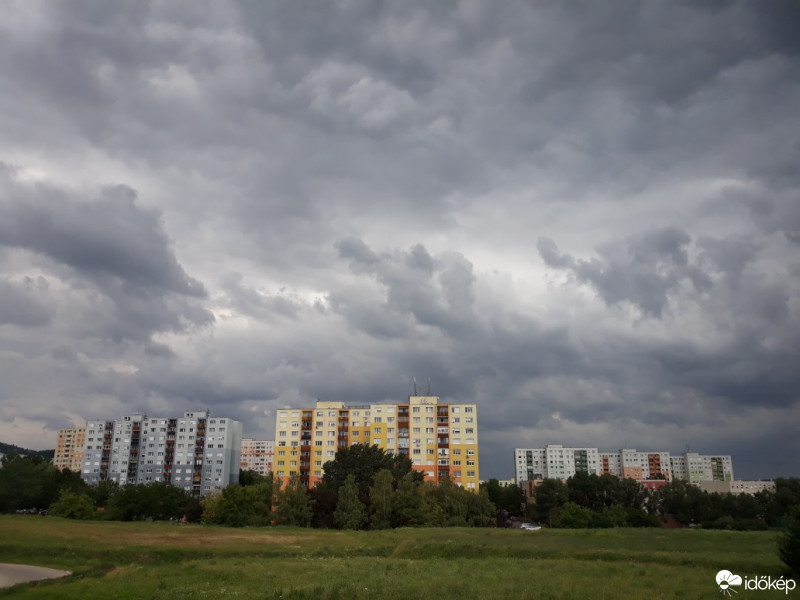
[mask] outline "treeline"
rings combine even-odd
[[[659,527],[663,525],[701,526],[705,528],[750,530],[784,526],[791,510],[800,504],[800,478],[776,479],[776,492],[763,491],[753,495],[709,493],[683,481],[673,481],[656,490],[649,490],[630,479],[622,479],[609,475],[591,475],[579,473],[564,482],[553,479],[544,480],[536,488],[534,503],[527,506],[528,517],[553,527],[572,528],[635,526],[633,527]]]
[[[108,482],[92,487],[85,484],[77,473],[59,471],[40,457],[7,456],[0,469],[0,512],[10,512],[32,508],[49,509],[48,514],[78,519],[145,520],[177,519],[230,526],[265,526],[274,524],[306,527],[352,529],[382,529],[405,526],[495,526],[497,512],[486,491],[475,493],[446,482],[436,485],[424,482],[421,474],[413,470],[408,457],[387,455],[382,449],[369,445],[355,445],[337,452],[334,460],[325,464],[323,480],[319,486],[309,490],[296,478],[283,485],[252,472],[242,472],[239,484],[227,486],[221,493],[209,495],[199,502],[181,489],[166,483],[120,486]]]
[[[114,520],[165,520],[181,518],[185,516],[199,520],[200,503],[181,489],[163,482],[140,485],[121,486],[108,482],[95,486],[88,486],[78,473],[67,470],[61,471],[55,468],[50,461],[39,455],[29,455],[7,454],[0,464],[0,513],[27,512],[46,512],[50,515],[81,519],[104,518]]]
[[[710,493],[678,480],[651,492],[632,480],[606,475],[577,474],[565,482],[545,479],[536,489],[535,503],[527,504],[519,486],[500,486],[496,480],[489,480],[477,494],[446,482],[435,485],[424,482],[407,457],[389,455],[373,445],[355,445],[337,452],[334,460],[325,464],[321,485],[309,490],[296,479],[283,486],[252,472],[242,472],[239,484],[226,487],[221,493],[198,500],[181,489],[166,483],[119,486],[109,482],[89,487],[76,472],[60,471],[40,456],[6,455],[0,468],[0,513],[35,509],[68,518],[126,520],[181,520],[233,526],[264,526],[278,524],[318,528],[381,529],[405,526],[506,526],[511,519],[522,516],[556,528],[659,527],[665,524],[731,529],[761,529],[787,526],[791,510],[800,508],[800,478],[776,479],[776,491],[737,495]]]
[[[447,482],[437,485],[423,482],[422,474],[412,470],[408,457],[389,455],[376,446],[358,444],[337,452],[334,460],[325,464],[322,483],[309,490],[295,478],[280,488],[271,478],[249,473],[242,474],[239,486],[228,486],[220,494],[207,497],[202,501],[202,522],[233,526],[278,524],[305,527],[351,529],[385,529],[404,526],[495,526],[497,511],[485,492],[476,494]]]

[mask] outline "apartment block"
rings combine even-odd
[[[61,470],[69,469],[74,472],[80,472],[82,467],[86,433],[86,427],[80,427],[76,428],[59,429],[53,463],[55,467]]]
[[[630,478],[638,481],[657,480],[672,481],[672,476],[669,452],[643,452],[632,449],[622,449],[617,452],[605,453],[600,453],[601,467],[599,474],[610,474],[622,478]]]
[[[597,448],[585,448],[565,447],[561,445],[548,445],[544,448],[515,449],[515,465],[516,479],[518,483],[526,480],[557,479],[567,479],[579,472],[591,474],[599,474],[600,458]]]
[[[742,480],[737,481],[733,480],[725,481],[701,481],[695,484],[702,490],[711,493],[747,494],[752,495],[763,491],[772,492],[776,492],[776,486],[774,481]]]
[[[334,459],[336,451],[358,443],[376,445],[390,454],[400,454],[408,456],[415,470],[420,471],[427,481],[438,482],[448,478],[456,484],[472,490],[478,490],[479,466],[477,408],[475,404],[442,403],[438,396],[414,396],[409,397],[407,402],[346,406],[343,402],[317,401],[315,408],[296,408],[278,409],[276,418],[274,472],[275,478],[284,481],[296,475],[308,486],[315,486],[322,479],[324,463]]]
[[[694,484],[703,481],[729,481],[734,480],[731,455],[703,455],[688,452],[670,458],[671,466],[675,479],[684,480]]]
[[[703,481],[729,481],[733,479],[732,461],[730,455],[701,455],[694,453],[685,453],[679,456],[672,456],[666,451],[644,452],[633,449],[622,449],[617,452],[599,452],[597,448],[566,448],[560,445],[549,445],[544,448],[515,449],[515,470],[517,483],[553,478],[565,480],[579,472],[601,475],[606,474],[633,479],[647,485],[676,480],[684,480],[694,484]]]
[[[250,470],[265,476],[273,471],[274,451],[274,441],[258,440],[250,438],[244,438],[241,443],[240,462],[240,471]]]
[[[90,486],[106,481],[112,481],[121,485],[164,481],[182,488],[196,496],[201,496],[238,481],[242,424],[234,419],[213,417],[206,411],[187,412],[180,418],[151,418],[141,414],[127,415],[116,421],[87,421],[86,438],[83,454],[82,477]]]

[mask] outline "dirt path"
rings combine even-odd
[[[64,577],[71,574],[71,572],[42,567],[14,564],[0,563],[0,588],[9,587],[19,583]]]

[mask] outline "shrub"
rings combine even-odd
[[[57,516],[72,519],[85,520],[92,519],[96,514],[96,510],[90,497],[84,493],[76,493],[64,490],[60,495],[57,501],[50,506],[48,513],[53,516]]]
[[[786,530],[779,540],[779,554],[781,559],[789,568],[793,574],[800,574],[800,506],[795,506],[789,513],[786,519]]]

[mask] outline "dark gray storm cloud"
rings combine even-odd
[[[248,436],[270,437],[275,409],[324,399],[358,403],[399,399],[410,393],[413,379],[448,400],[477,401],[481,417],[482,477],[510,475],[512,448],[557,443],[679,451],[724,452],[747,465],[739,476],[797,475],[798,431],[800,345],[800,160],[798,2],[725,2],[569,3],[289,2],[13,3],[0,20],[0,425],[2,440],[35,447],[52,446],[58,426],[135,411],[169,414],[200,407],[244,420]]]

